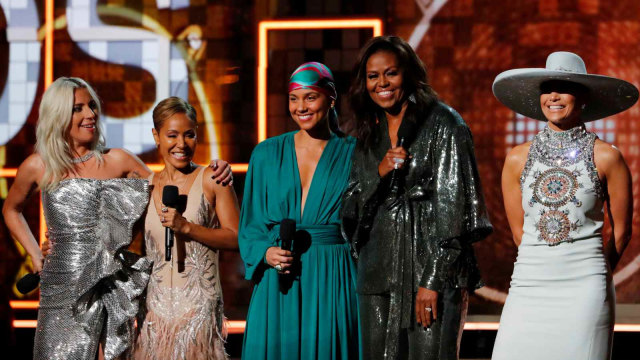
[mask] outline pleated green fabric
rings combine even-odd
[[[272,359],[360,359],[360,337],[356,285],[356,267],[350,255],[349,244],[341,237],[339,215],[342,194],[347,185],[355,139],[348,137],[342,138],[332,135],[323,152],[313,177],[303,213],[301,209],[301,186],[294,144],[294,131],[267,140],[259,144],[253,152],[246,177],[239,232],[240,253],[245,263],[246,278],[254,280],[255,284],[249,308],[243,346],[242,358],[247,360]],[[302,248],[300,255],[300,269],[297,276],[282,289],[277,271],[266,264],[264,258],[267,248],[278,245],[279,223],[284,218],[295,219],[297,231],[307,232],[310,242],[297,235],[295,249]]]

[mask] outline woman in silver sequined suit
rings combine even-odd
[[[132,238],[133,225],[146,209],[149,194],[147,181],[139,178],[150,174],[150,170],[136,157],[121,149],[105,149],[100,126],[100,103],[94,90],[83,79],[63,77],[56,80],[42,96],[36,133],[36,152],[25,160],[20,166],[3,208],[3,215],[12,236],[20,242],[32,259],[33,271],[41,276],[40,306],[34,346],[34,359],[95,359],[100,342],[105,360],[128,355],[131,347],[133,321],[138,309],[138,299],[149,279],[150,261],[125,250]],[[45,261],[34,236],[30,230],[21,211],[36,190],[41,190],[45,217],[51,242],[50,252]]]
[[[410,46],[399,37],[385,36],[372,39],[361,52],[350,93],[350,101],[354,113],[358,144],[354,156],[349,186],[343,198],[343,231],[351,240],[358,263],[358,288],[364,359],[457,359],[459,342],[467,306],[467,289],[473,291],[480,283],[472,243],[486,237],[492,230],[486,211],[475,161],[470,130],[457,112],[438,100],[427,81],[426,69]],[[402,122],[412,122],[414,127],[401,146],[395,146],[398,142],[398,130]],[[390,179],[396,175],[399,182],[393,186]]]
[[[615,311],[615,291],[612,279],[612,272],[631,237],[633,201],[630,172],[619,150],[587,130],[585,123],[610,116],[631,107],[638,98],[638,89],[627,81],[600,75],[588,74],[583,60],[577,55],[569,52],[556,52],[548,55],[546,68],[512,69],[498,75],[493,86],[495,96],[509,108],[532,119],[547,121],[546,126],[530,141],[515,147],[507,155],[502,175],[502,188],[506,213],[518,253],[492,356],[493,360],[561,360],[566,359],[605,360],[611,357]],[[612,237],[605,244],[602,234],[606,202]]]

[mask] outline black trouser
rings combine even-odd
[[[390,294],[359,294],[359,306],[362,336],[362,358],[369,360],[381,359],[396,360],[385,357],[385,348],[393,347],[397,348],[397,359],[418,360],[458,360],[459,343],[466,315],[468,297],[466,289],[459,289],[447,288],[439,295],[437,320],[430,328],[426,329],[418,325],[412,310],[412,323],[410,327],[405,329],[387,329],[390,304]],[[386,345],[387,331],[399,331],[398,343]]]

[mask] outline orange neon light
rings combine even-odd
[[[246,321],[242,320],[230,320],[228,321],[227,322],[227,330],[229,334],[243,334],[245,330],[246,325]]]
[[[230,165],[233,172],[240,173],[246,173],[248,169],[248,164],[246,163],[238,163],[236,164],[232,164]],[[147,164],[147,165],[152,171],[157,172],[161,171],[164,167],[164,164]],[[204,166],[208,166],[206,165],[201,165]]]
[[[39,305],[39,301],[35,300],[13,300],[9,302],[12,309],[38,309]]]
[[[16,328],[36,328],[37,326],[37,320],[13,320],[13,327]]]
[[[45,5],[45,31],[44,62],[44,84],[45,90],[53,81],[53,49],[54,27],[54,0],[46,0]]]
[[[0,171],[0,178],[12,178],[16,176],[17,172],[17,168],[2,168]],[[232,171],[238,173],[246,173],[248,169],[248,163],[237,163],[235,164],[230,164]],[[153,172],[160,171],[164,168],[164,164],[146,164]],[[201,166],[207,166],[206,164]]]
[[[45,240],[46,224],[42,207],[42,203],[40,200],[40,215],[39,238],[41,244]],[[0,170],[0,177],[9,178],[15,177],[17,173],[17,168],[4,168]],[[230,165],[232,170],[237,173],[246,173],[248,169],[248,163],[238,163]],[[148,164],[147,166],[154,172],[160,171],[164,168],[164,164]],[[206,164],[201,166],[207,166]]]
[[[17,169],[14,168],[10,169],[6,168],[2,168],[1,170],[0,168],[0,177],[6,178],[10,178],[15,177],[17,173]]]
[[[499,323],[495,322],[469,322],[465,323],[464,330],[473,330],[494,331],[498,330]],[[229,334],[243,334],[246,327],[246,321],[242,320],[229,320],[227,323],[227,329]],[[614,328],[614,332],[640,332],[640,324],[616,324]],[[37,325],[37,320],[14,320],[13,323],[14,328],[35,328]]]
[[[258,143],[266,139],[267,135],[267,80],[268,58],[268,30],[296,30],[319,29],[335,29],[358,28],[372,28],[374,37],[382,35],[382,20],[378,19],[326,19],[324,20],[280,20],[260,21],[258,28],[258,63],[257,86],[258,116],[257,120],[258,130]]]

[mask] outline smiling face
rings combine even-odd
[[[560,81],[552,81],[542,84],[541,89],[540,102],[542,111],[545,117],[554,127],[564,130],[575,126],[580,123],[580,116],[585,99],[585,90],[581,89],[580,86],[571,83]]]
[[[97,104],[86,88],[78,88],[74,90],[74,102],[71,122],[69,126],[68,133],[69,138],[75,149],[76,147],[81,146],[89,148],[94,141],[96,134],[96,128],[98,124]]]
[[[157,145],[159,153],[162,157],[166,166],[170,165],[177,169],[185,168],[189,166],[193,158],[197,143],[197,124],[193,121],[184,113],[176,113],[163,121],[161,127],[157,130],[153,128],[153,135]]]
[[[328,126],[327,115],[332,103],[330,99],[325,95],[316,91],[308,89],[297,89],[289,93],[289,110],[292,117],[301,130],[310,131],[319,126]]]
[[[385,110],[388,111],[401,104],[404,94],[403,87],[403,74],[399,66],[397,56],[392,52],[381,50],[371,55],[367,61],[366,66],[366,88],[373,102]]]

